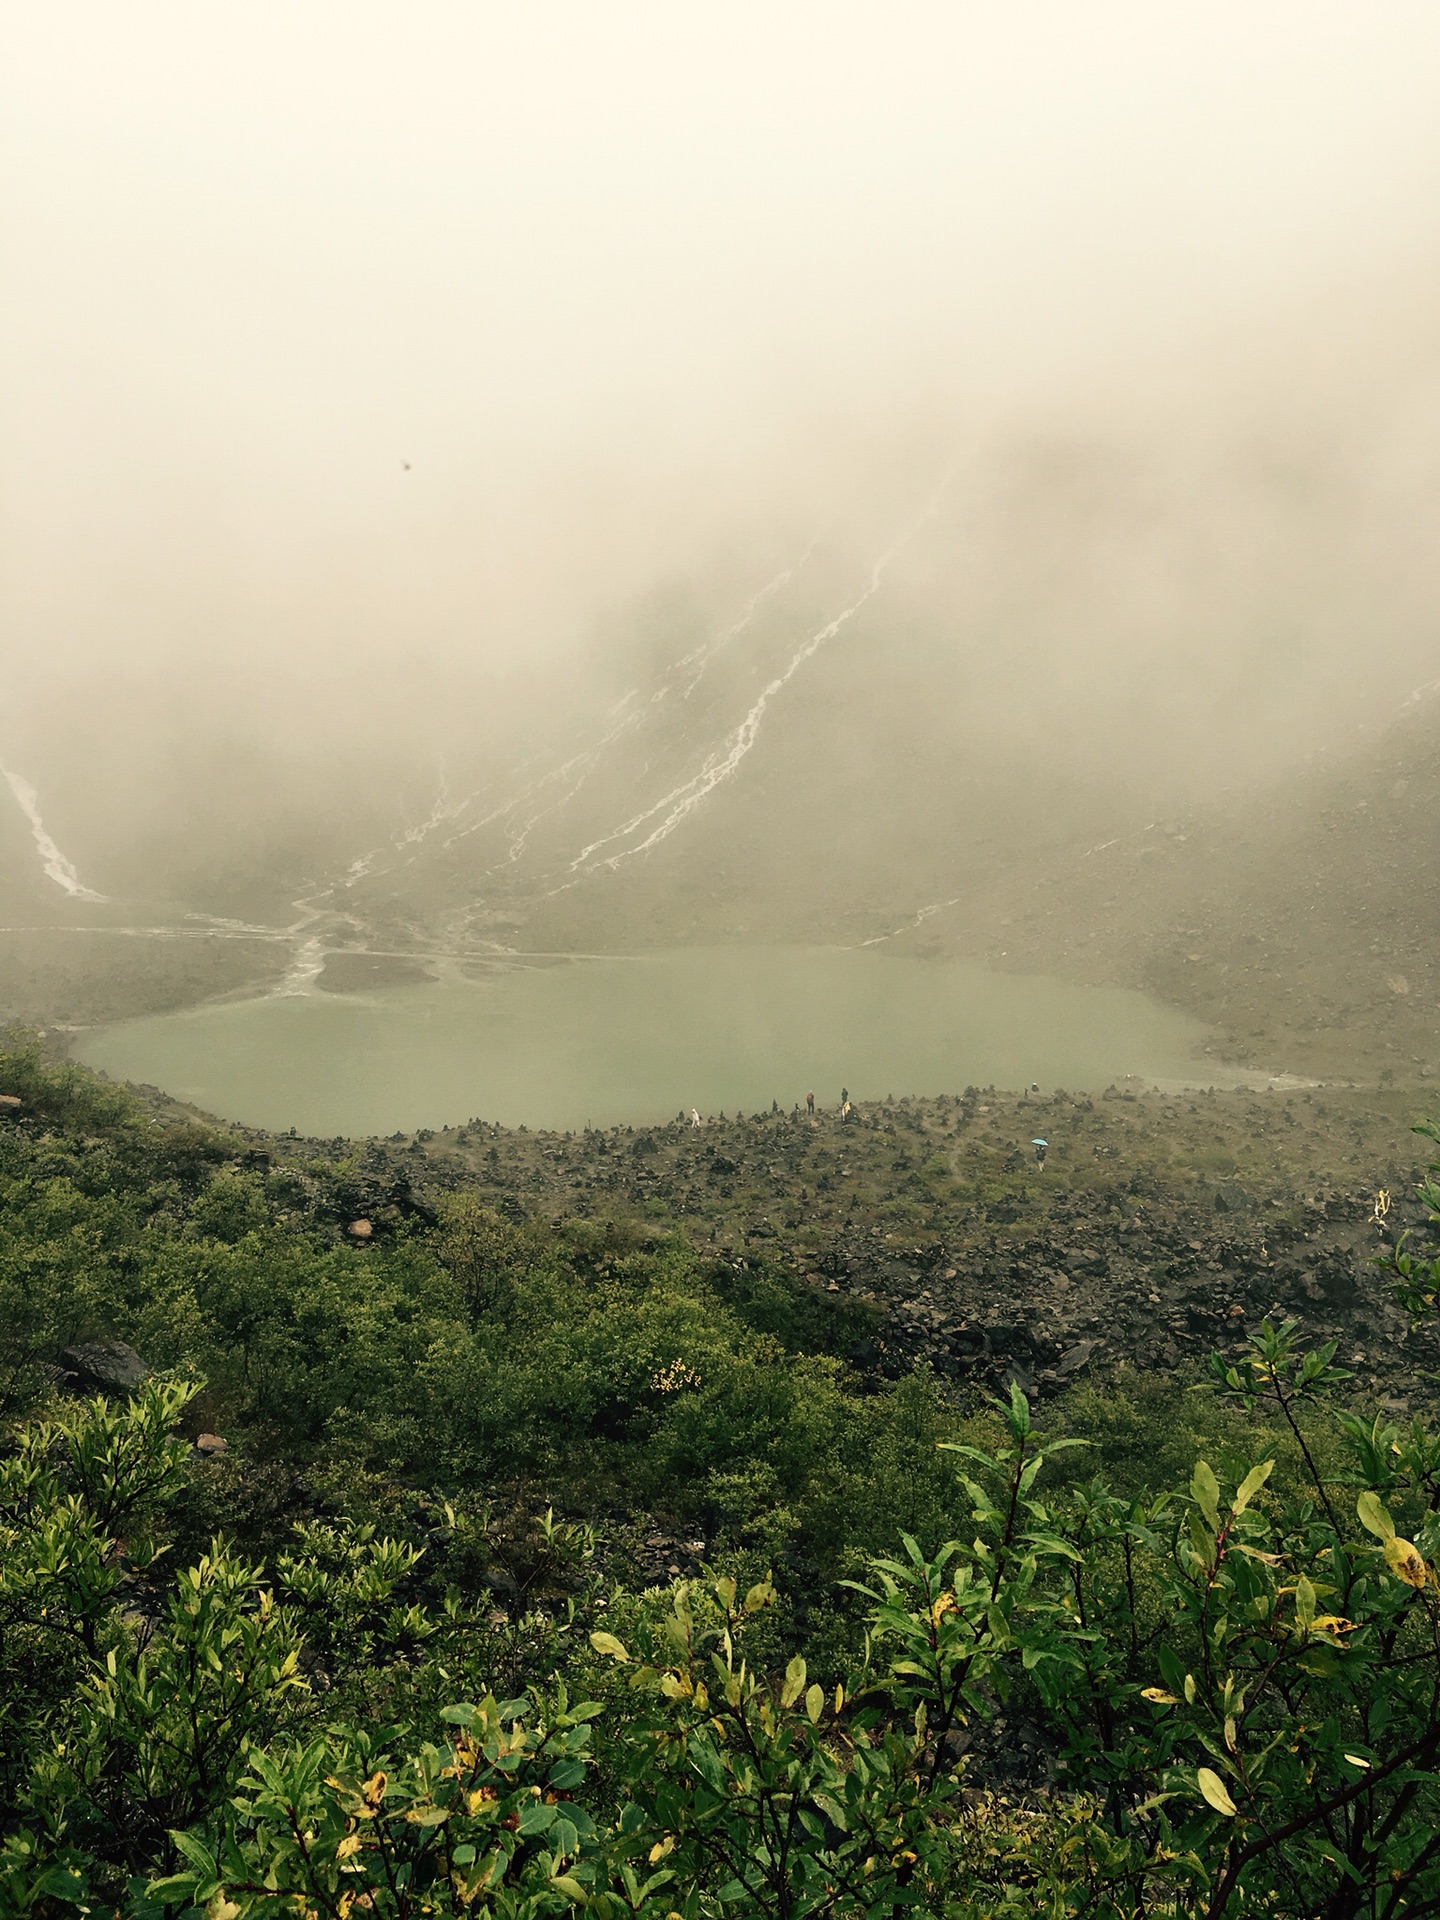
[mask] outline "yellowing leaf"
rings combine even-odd
[[[1355,1766],[1364,1769],[1369,1769],[1372,1765],[1371,1761],[1357,1754],[1347,1751],[1343,1756],[1346,1761]]]
[[[1408,1541],[1393,1535],[1384,1541],[1384,1557],[1392,1573],[1413,1588],[1420,1589],[1426,1585],[1428,1570],[1426,1563],[1416,1547]]]
[[[337,1846],[335,1856],[337,1860],[343,1860],[356,1854],[361,1850],[362,1842],[359,1833],[351,1833],[342,1838]]]
[[[1237,1808],[1219,1775],[1210,1768],[1198,1768],[1196,1777],[1201,1793],[1210,1806],[1223,1815],[1234,1816],[1237,1812]]]
[[[630,1657],[618,1638],[611,1633],[601,1630],[591,1632],[590,1642],[593,1649],[597,1652],[622,1661],[628,1661]]]
[[[675,1843],[674,1836],[667,1835],[653,1846],[649,1853],[648,1859],[651,1865],[656,1864],[667,1856],[673,1850]]]
[[[1142,1697],[1151,1702],[1158,1705],[1178,1704],[1177,1696],[1160,1687],[1151,1687],[1142,1690]]]
[[[817,1726],[824,1706],[824,1692],[818,1684],[813,1684],[808,1688],[805,1698],[805,1707],[808,1718],[812,1724]]]

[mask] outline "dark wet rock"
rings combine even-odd
[[[946,1337],[946,1352],[960,1370],[967,1372],[984,1365],[991,1353],[989,1337],[984,1329],[979,1327],[962,1326],[950,1329]]]
[[[151,1370],[134,1348],[123,1342],[111,1340],[100,1340],[67,1347],[59,1354],[59,1362],[64,1371],[64,1384],[72,1390],[83,1393],[106,1392],[131,1392],[149,1378]]]

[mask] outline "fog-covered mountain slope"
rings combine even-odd
[[[82,1022],[238,989],[340,989],[411,976],[429,961],[484,962],[507,954],[767,940],[968,954],[1001,966],[1143,985],[1215,1023],[1218,1049],[1279,1067],[1336,1071],[1363,1049],[1388,1048],[1397,1071],[1440,1065],[1435,1029],[1437,701],[1428,693],[1384,719],[1372,688],[1342,729],[1343,625],[1281,723],[1286,662],[1244,566],[1215,564],[1203,617],[1230,623],[1224,647],[1186,649],[1184,623],[1130,552],[1123,570],[1104,532],[1132,510],[1136,477],[1050,452],[985,490],[947,474],[884,524],[674,582],[618,614],[601,663],[495,710],[452,711],[438,760],[400,737],[373,751],[317,740],[312,758],[193,743],[181,794],[159,777],[142,811],[104,805],[103,757],[57,754],[0,786],[3,1010],[13,1018]],[[1046,566],[1025,571],[996,558],[1041,526]],[[1176,558],[1163,514],[1149,538],[1155,568]],[[1096,645],[1101,616],[1119,633]]]
[[[896,944],[911,950],[926,943],[1010,967],[1054,970],[1139,985],[1215,1024],[1217,1050],[1238,1059],[1282,1060],[1293,1071],[1368,1071],[1407,1080],[1440,1070],[1440,694],[1423,689],[1389,725],[1369,730],[1349,751],[1325,754],[1281,784],[1235,791],[1210,805],[1177,812],[1047,863],[1037,873],[1004,875],[962,910],[945,912]]]

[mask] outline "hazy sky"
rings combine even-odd
[[[443,683],[452,665],[528,660],[570,647],[605,610],[725,546],[884,516],[931,485],[952,429],[974,444],[1014,432],[1167,430],[1217,442],[1261,431],[1354,442],[1381,498],[1434,499],[1440,410],[1434,300],[1440,203],[1440,10],[1434,0],[928,3],[389,1],[9,0],[0,37],[0,518],[0,751],[25,761],[24,737],[93,690],[103,711],[143,712],[204,680],[241,707],[283,687],[307,716],[327,700],[348,715]]]

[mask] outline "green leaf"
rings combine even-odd
[[[1303,1574],[1297,1580],[1295,1592],[1295,1606],[1297,1623],[1304,1629],[1309,1629],[1315,1617],[1316,1596],[1313,1584]]]
[[[1394,1538],[1396,1530],[1387,1509],[1375,1493],[1367,1490],[1359,1495],[1357,1501],[1357,1514],[1361,1522],[1370,1532],[1383,1541]]]
[[[190,1872],[164,1878],[146,1883],[146,1893],[149,1898],[167,1904],[176,1904],[193,1893],[196,1883],[196,1876]],[[48,1893],[53,1890],[47,1884],[50,1875],[45,1875],[37,1885],[37,1891]]]
[[[217,1866],[215,1857],[198,1836],[191,1833],[171,1830],[170,1837],[177,1851],[194,1867],[211,1878],[217,1877]]]
[[[805,1705],[807,1716],[812,1725],[818,1725],[824,1705],[824,1690],[817,1684],[812,1684],[806,1692]]]
[[[1253,1496],[1267,1481],[1275,1465],[1274,1457],[1256,1465],[1248,1472],[1238,1488],[1231,1510],[1236,1516],[1244,1512]]]
[[[563,1874],[551,1878],[550,1885],[563,1894],[573,1902],[582,1905],[588,1902],[589,1896],[584,1886],[570,1875]]]
[[[849,1822],[847,1814],[835,1797],[828,1792],[817,1790],[812,1795],[814,1802],[842,1832],[849,1832]]]
[[[1198,1461],[1192,1475],[1191,1490],[1192,1496],[1211,1528],[1218,1528],[1219,1487],[1215,1474],[1207,1462]]]
[[[590,1635],[590,1644],[595,1651],[627,1663],[630,1657],[623,1645],[615,1635],[603,1630],[595,1630]]]
[[[1219,1775],[1211,1769],[1202,1767],[1197,1770],[1197,1783],[1203,1796],[1210,1806],[1223,1815],[1234,1817],[1238,1810]]]
[[[797,1655],[789,1663],[781,1696],[781,1706],[787,1708],[791,1707],[805,1688],[807,1668],[803,1657]]]
[[[1296,1663],[1300,1669],[1315,1678],[1325,1680],[1333,1678],[1338,1670],[1337,1656],[1331,1648],[1323,1644],[1311,1644],[1298,1658]]]
[[[1015,1437],[1022,1440],[1029,1435],[1031,1428],[1029,1402],[1016,1382],[1011,1382],[1008,1413],[1011,1430]]]
[[[39,1877],[32,1890],[47,1897],[63,1901],[67,1904],[81,1906],[89,1912],[89,1889],[85,1880],[71,1870],[57,1866],[49,1869]]]

